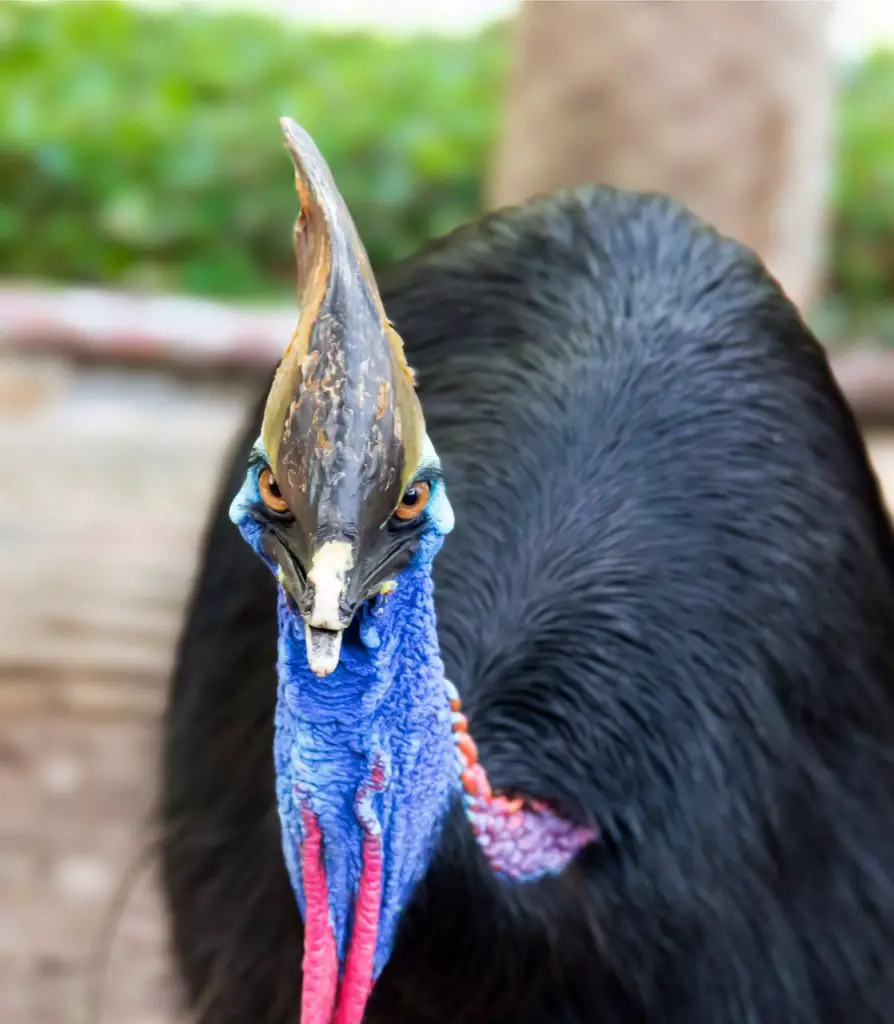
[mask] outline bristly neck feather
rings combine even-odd
[[[416,884],[426,870],[451,801],[459,790],[449,705],[437,637],[430,565],[424,564],[401,572],[396,590],[364,606],[345,636],[339,665],[331,676],[319,679],[308,669],[303,624],[293,604],[281,589],[279,597],[279,681],[275,736],[277,796],[286,862],[303,915],[307,912],[299,846],[307,837],[307,811],[311,811],[322,833],[331,925],[339,961],[344,964],[354,924],[352,918],[364,865],[364,850],[379,851],[381,912],[373,959],[373,977],[378,976],[391,951],[397,921]]]

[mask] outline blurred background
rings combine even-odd
[[[287,112],[311,131],[330,164],[376,266],[384,266],[486,209],[589,180],[670,193],[759,251],[829,347],[836,373],[862,419],[882,483],[894,494],[894,5],[867,2],[530,2],[469,0],[447,4],[314,0],[272,3],[66,2],[0,3],[0,726],[0,1020],[5,1024],[169,1024],[176,1019],[150,858],[156,732],[176,635],[217,473],[246,407],[289,337],[295,318],[290,237],[297,204],[276,118]],[[103,1013],[82,1014],[102,982]]]

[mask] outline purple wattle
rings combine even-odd
[[[493,791],[485,769],[478,759],[478,750],[469,733],[469,722],[462,710],[462,701],[456,686],[445,678],[444,685],[451,712],[457,766],[464,791],[463,797],[466,813],[479,846],[485,854],[495,874],[515,882],[532,882],[546,875],[561,873],[581,849],[600,838],[599,829],[574,824],[543,800],[517,797],[511,798]]]
[[[581,849],[599,838],[598,830],[574,824],[551,809],[548,805],[538,802],[528,802],[522,808],[507,813],[499,803],[482,797],[466,797],[467,812],[479,845],[487,857],[495,873],[516,882],[531,882],[546,875],[560,873]]]

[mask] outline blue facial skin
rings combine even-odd
[[[303,621],[280,585],[279,592],[278,690],[274,752],[277,798],[285,860],[302,916],[307,912],[298,851],[304,838],[300,809],[302,804],[313,809],[322,831],[331,920],[339,962],[344,963],[352,927],[352,911],[361,875],[364,834],[379,834],[382,852],[382,899],[374,961],[374,978],[378,976],[390,956],[400,915],[426,870],[451,801],[459,792],[458,770],[437,635],[431,571],[433,559],[453,525],[453,514],[440,477],[437,457],[427,441],[418,477],[433,482],[421,539],[411,564],[395,577],[396,590],[364,603],[344,636],[339,665],[328,678],[314,676],[307,663]],[[252,466],[229,514],[252,549],[276,574],[276,566],[261,548],[263,512],[258,487],[259,466]],[[377,764],[385,776],[382,791],[372,792],[369,785]]]

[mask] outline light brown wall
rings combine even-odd
[[[661,191],[676,196],[720,229],[757,249],[797,303],[805,305],[816,296],[821,277],[831,80],[825,33],[832,4],[823,0],[696,0],[685,2],[531,0],[522,4],[515,29],[514,54],[503,135],[493,167],[488,198],[492,207],[520,201],[536,193],[595,180],[631,189]]]

